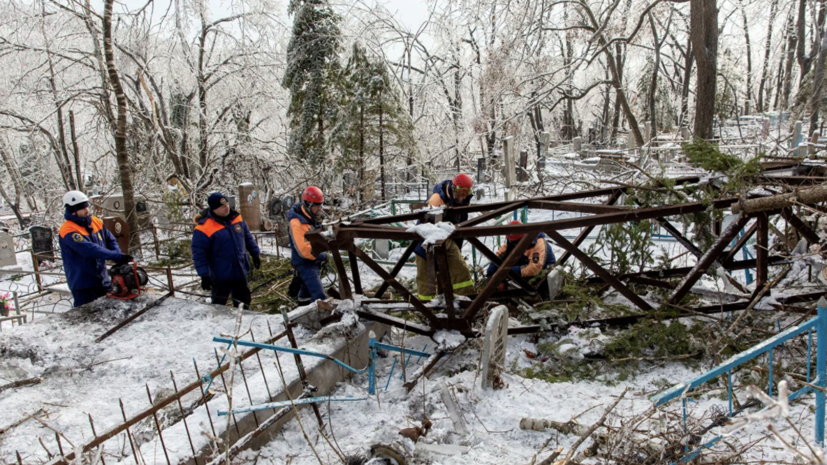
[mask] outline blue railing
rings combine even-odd
[[[788,329],[757,345],[729,359],[717,367],[698,377],[676,385],[652,398],[655,407],[661,406],[678,397],[682,399],[684,428],[686,429],[686,414],[687,392],[719,376],[726,374],[728,379],[729,416],[733,416],[732,401],[732,373],[735,368],[763,354],[768,354],[769,374],[768,391],[772,396],[773,378],[773,349],[794,337],[808,333],[807,352],[807,383],[825,389],[827,377],[827,300],[823,296],[818,303],[818,313],[816,317],[800,325]],[[789,395],[788,400],[792,401],[811,391],[815,391],[815,442],[823,448],[825,427],[825,391],[807,386]],[[687,453],[680,461],[685,462],[694,458],[704,449],[709,448],[722,438],[717,436],[695,450]],[[817,333],[816,354],[816,379],[811,381],[812,335],[814,329]]]

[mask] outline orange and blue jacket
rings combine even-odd
[[[229,214],[223,218],[216,216],[208,209],[195,217],[196,226],[193,235],[191,248],[193,259],[197,274],[202,277],[208,276],[215,282],[246,281],[250,268],[248,252],[254,256],[260,255],[260,250],[246,223],[238,212],[231,210]]]
[[[77,290],[101,287],[108,287],[112,284],[106,267],[105,260],[119,260],[122,255],[116,239],[104,226],[102,220],[93,216],[81,218],[67,212],[63,215],[66,220],[59,230],[59,241],[64,268],[70,290]]]
[[[288,232],[290,245],[292,250],[291,255],[291,264],[295,268],[301,265],[305,265],[314,264],[317,257],[312,254],[312,249],[311,245],[305,238],[306,233],[320,228],[320,223],[308,213],[300,203],[296,203],[288,212],[287,218],[288,222]]]
[[[550,267],[556,263],[556,259],[553,252],[551,245],[547,237],[544,233],[540,233],[535,239],[530,247],[525,251],[523,256],[518,261],[513,270],[525,278],[529,278]],[[516,245],[517,241],[508,241],[499,248],[496,255],[501,258],[505,258]],[[490,263],[486,274],[490,277],[495,273],[498,267],[493,262]]]

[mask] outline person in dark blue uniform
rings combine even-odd
[[[80,191],[68,191],[63,198],[65,209],[64,217],[65,221],[59,231],[59,243],[68,285],[72,293],[74,308],[83,305],[104,296],[110,291],[111,280],[108,274],[105,261],[112,260],[121,263],[133,260],[130,255],[121,253],[116,238],[104,226],[102,220],[90,214],[88,197]]]
[[[548,236],[542,232],[537,235],[512,270],[522,277],[531,285],[537,287],[546,277],[556,263],[556,259]],[[499,258],[504,259],[510,254],[524,234],[515,233],[506,235],[507,242],[501,246],[496,253]],[[486,274],[489,279],[497,271],[498,266],[492,262],[488,267]],[[543,297],[548,293],[548,286],[539,286],[538,290]],[[513,220],[508,224],[514,226],[524,224],[518,220]]]
[[[311,244],[305,238],[306,233],[320,228],[320,219],[324,197],[323,192],[317,187],[309,185],[302,194],[301,201],[293,206],[289,211],[287,217],[289,238],[291,249],[291,263],[295,271],[296,283],[300,284],[298,299],[300,305],[304,305],[327,298],[320,276],[321,268],[327,257],[326,253],[322,252],[317,256],[313,256]]]
[[[194,218],[196,225],[193,235],[191,249],[196,272],[201,278],[202,289],[211,291],[212,303],[225,306],[231,294],[234,307],[243,302],[248,308],[251,302],[251,293],[246,279],[250,269],[248,253],[252,256],[253,265],[258,269],[261,265],[260,250],[246,223],[238,212],[231,209],[226,196],[219,192],[213,192],[208,199],[208,207]]]

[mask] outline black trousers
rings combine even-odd
[[[102,286],[83,289],[75,289],[71,290],[73,297],[73,306],[77,307],[93,301],[106,295],[111,290]]]
[[[240,303],[244,303],[245,307],[249,308],[251,301],[251,293],[246,280],[238,280],[234,281],[230,281],[217,283],[213,283],[211,295],[213,304],[225,305],[232,294],[232,306],[237,307]]]

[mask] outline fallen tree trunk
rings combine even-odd
[[[816,187],[790,193],[771,196],[747,200],[741,197],[738,202],[732,205],[732,213],[737,214],[742,212],[749,213],[786,208],[797,204],[812,204],[827,201],[827,185],[821,185]]]

